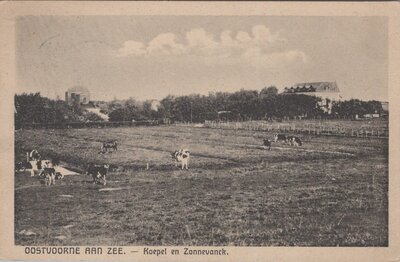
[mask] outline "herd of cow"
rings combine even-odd
[[[54,159],[50,160],[43,160],[38,151],[35,149],[27,153],[27,162],[18,162],[15,167],[16,171],[21,171],[30,170],[31,176],[38,174],[38,176],[45,179],[45,185],[55,185],[55,180],[64,178],[63,174],[56,171],[55,166],[58,165],[58,161]],[[110,165],[105,163],[101,165],[90,163],[87,168],[86,174],[91,176],[94,184],[100,183],[106,186],[106,178]],[[278,142],[287,143],[292,146],[301,146],[302,142],[300,138],[295,136],[289,136],[285,134],[275,134],[273,140],[267,139],[262,140],[265,148],[271,149],[272,142]],[[188,169],[190,154],[189,149],[180,149],[171,153],[171,156],[177,168],[180,162],[182,169]],[[116,152],[118,149],[117,141],[107,141],[102,144],[101,149],[99,153]]]
[[[287,143],[292,146],[301,146],[302,144],[302,142],[300,138],[295,136],[288,136],[284,134],[276,134],[275,133],[273,142],[275,142],[275,143],[279,141],[283,143]],[[263,142],[264,147],[269,149],[267,150],[270,150],[271,149],[272,141],[268,139],[264,139]]]
[[[54,185],[56,179],[61,179],[65,176],[61,173],[55,171],[57,170],[53,167],[59,164],[57,159],[48,160],[50,159],[42,159],[40,153],[35,149],[31,150],[33,151],[27,153],[27,162],[20,162],[16,163],[15,168],[16,171],[22,171],[29,170],[32,177],[36,174],[40,177],[45,178],[45,185]]]

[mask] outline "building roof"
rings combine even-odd
[[[89,90],[85,87],[81,86],[75,86],[73,87],[68,89],[67,92],[70,93],[83,93],[90,94]]]
[[[289,93],[308,92],[332,92],[339,93],[340,91],[336,83],[337,82],[311,82],[309,83],[300,83],[296,84],[289,88],[285,88],[284,93]]]

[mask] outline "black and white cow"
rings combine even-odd
[[[180,150],[172,152],[171,155],[172,158],[175,162],[177,168],[179,161],[181,164],[182,169],[188,169],[189,160],[190,158],[190,154],[189,150],[185,149],[180,149]]]
[[[43,168],[39,175],[40,177],[45,178],[46,178],[46,169],[47,171],[47,172],[52,171],[54,168],[54,172],[55,176],[54,175],[55,180],[63,179],[64,178],[64,174],[60,173],[62,172],[58,172],[57,173],[56,168],[50,167],[47,167]]]
[[[279,142],[277,141],[286,142],[287,140],[287,136],[284,134],[275,134],[274,138],[274,142]]]
[[[99,183],[102,179],[103,182],[103,185],[106,185],[106,176],[110,166],[108,165],[100,165],[90,164],[87,170],[87,175],[91,175],[93,179],[93,184]]]
[[[113,151],[117,151],[118,147],[117,141],[108,141],[103,143],[101,149],[101,153],[105,153],[108,152],[108,149],[112,149]]]
[[[15,172],[23,172],[23,171],[32,169],[32,166],[30,162],[16,162],[15,165]]]
[[[288,136],[287,139],[288,143],[293,146],[302,146],[302,142],[300,138],[295,136]]]
[[[263,139],[263,144],[266,149],[268,146],[268,150],[271,150],[271,147],[272,141],[271,141],[268,139]]]
[[[53,166],[53,164],[51,160],[31,160],[33,161],[29,161],[29,166],[31,167],[30,172],[32,177],[33,176],[37,173],[40,175],[42,172],[44,168],[52,168]]]
[[[40,174],[40,176],[45,178],[45,185],[55,185],[56,176],[56,172],[54,168],[46,167],[45,166]]]
[[[28,161],[37,161],[41,159],[41,155],[39,153],[36,149],[33,149],[30,153],[29,151],[28,157]]]

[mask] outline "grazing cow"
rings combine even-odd
[[[64,177],[64,173],[63,175],[61,172],[56,172],[55,174],[55,178],[56,180],[61,179],[65,178]]]
[[[36,149],[34,149],[29,153],[28,157],[29,156],[28,162],[29,161],[36,161],[41,159],[41,156]]]
[[[55,169],[53,168],[45,167],[41,173],[40,176],[45,178],[45,185],[55,185],[56,173]]]
[[[55,176],[55,180],[63,179],[64,178],[64,174],[63,174],[60,172],[55,171],[55,168],[44,168],[39,175],[41,177],[45,178],[46,176],[45,169],[54,169],[55,174],[54,178]]]
[[[285,134],[275,134],[274,138],[274,142],[279,142],[277,141],[286,142],[287,140],[287,138]]]
[[[268,150],[271,150],[271,146],[272,142],[268,139],[263,139],[263,144],[266,149],[268,146]]]
[[[288,136],[287,138],[287,142],[288,141],[290,145],[298,147],[296,146],[302,146],[302,142],[301,139],[295,136]]]
[[[90,164],[87,171],[87,175],[91,175],[93,179],[93,185],[101,181],[99,180],[103,180],[103,185],[106,185],[106,177],[108,170],[110,166],[108,165],[100,165]]]
[[[30,162],[18,162],[16,163],[15,164],[15,172],[22,172],[28,169],[28,170],[32,169],[32,166]]]
[[[181,165],[182,169],[188,169],[189,160],[190,156],[190,154],[189,150],[185,149],[180,149],[180,150],[172,152],[171,154],[172,158],[175,162],[177,167],[179,162],[181,162]]]
[[[117,151],[117,141],[106,141],[108,142],[104,142],[101,148],[101,153],[105,153],[108,152],[108,149],[112,149],[113,151]]]
[[[30,172],[32,177],[33,176],[37,173],[41,174],[42,170],[45,168],[50,168],[54,166],[50,160],[36,160],[34,161],[29,161],[29,165],[31,166]]]

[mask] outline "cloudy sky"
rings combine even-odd
[[[206,94],[211,91],[234,91],[242,89],[261,89],[266,86],[274,85],[281,89],[299,82],[336,81],[344,98],[353,98],[387,100],[387,51],[388,47],[387,20],[383,17],[298,17],[226,16],[26,16],[18,18],[16,26],[16,51],[18,92],[39,92],[54,99],[58,95],[63,98],[65,90],[76,85],[88,87],[94,100],[109,100],[115,98],[160,99],[169,94],[178,95],[197,93]]]

